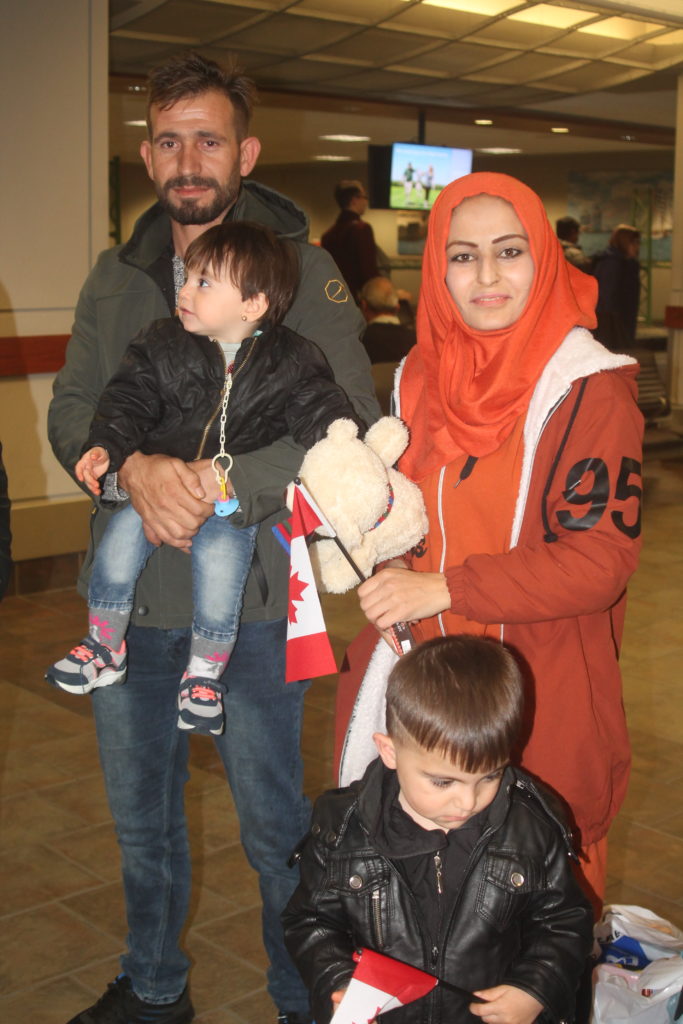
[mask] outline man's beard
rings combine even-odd
[[[168,180],[162,185],[155,182],[156,193],[163,208],[173,220],[182,225],[201,225],[210,223],[216,220],[233,205],[239,192],[241,179],[239,172],[236,168],[229,180],[222,185],[215,179],[202,177],[197,175],[179,176]],[[200,187],[213,189],[214,193],[212,201],[207,205],[200,205],[201,200],[193,198],[174,202],[170,195],[171,189],[180,187]]]

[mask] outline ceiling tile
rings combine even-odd
[[[265,22],[235,33],[230,38],[237,44],[254,49],[262,48],[267,52],[294,55],[315,51],[331,44],[357,31],[355,26],[334,21],[317,19],[310,17],[295,17],[285,14],[277,14],[272,16]]]
[[[342,20],[357,19],[364,24],[375,24],[405,9],[405,3],[400,0],[359,0],[328,0],[300,0],[295,10],[312,14],[324,14],[336,19]]]
[[[397,27],[442,35],[451,38],[458,38],[483,26],[490,19],[485,15],[466,13],[423,4],[407,8],[403,14],[396,15],[392,20],[392,24]]]
[[[299,60],[285,60],[280,62],[263,66],[258,71],[258,83],[261,88],[280,85],[297,86],[295,85],[307,86],[325,83],[330,79],[339,77],[340,68],[336,65],[326,64],[317,61]]]
[[[417,50],[418,52],[436,45],[423,37],[371,28],[329,46],[318,45],[318,49],[322,52],[341,57],[353,57],[363,60],[368,60],[377,65],[400,62],[404,62]]]
[[[546,52],[580,57],[586,59],[596,60],[624,49],[627,44],[622,40],[605,36],[590,35],[576,31],[572,31],[563,37],[544,45],[542,49]]]
[[[448,72],[454,77],[484,64],[488,64],[499,59],[505,59],[515,55],[518,51],[512,53],[508,50],[465,43],[446,43],[424,54],[413,57],[410,62],[412,66],[419,68],[424,64],[425,68]]]
[[[658,37],[654,40],[637,44],[620,52],[619,59],[630,60],[647,65],[654,70],[683,64],[683,29]]]
[[[567,72],[556,79],[550,78],[544,80],[543,85],[556,86],[561,89],[567,88],[577,92],[584,91],[593,91],[606,88],[619,82],[639,77],[642,73],[639,69],[631,70],[617,65],[604,62],[593,62],[575,70]]]
[[[506,19],[501,19],[465,37],[470,42],[483,42],[523,49],[531,49],[549,42],[562,33],[556,28],[523,23]]]
[[[262,12],[236,6],[230,6],[195,0],[168,0],[140,17],[132,17],[119,27],[128,30],[144,31],[166,35],[186,35],[199,36],[206,41],[252,22],[254,18],[263,17]]]
[[[581,65],[578,61],[563,62],[559,64],[557,58],[537,53],[527,53],[513,59],[500,62],[477,73],[478,78],[491,81],[508,82],[512,84],[523,84],[536,79],[554,75],[559,75]]]

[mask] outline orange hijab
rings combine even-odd
[[[523,183],[507,175],[486,172],[470,174],[454,181],[441,192],[431,212],[423,262],[421,291],[417,319],[417,345],[409,352],[401,381],[401,415],[411,429],[411,443],[400,463],[401,470],[417,481],[463,454],[480,457],[497,450],[512,431],[520,416],[526,412],[535,386],[547,362],[573,326],[595,327],[596,280],[569,264],[547,218],[540,198]],[[446,245],[453,210],[465,199],[484,193],[510,201],[528,236],[535,272],[531,290],[523,313],[511,327],[487,332],[467,327],[446,286]]]

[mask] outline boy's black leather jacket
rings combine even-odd
[[[188,333],[178,320],[167,318],[154,321],[129,345],[119,368],[101,395],[85,449],[101,444],[110,454],[110,472],[118,470],[132,452],[162,453],[190,461],[199,458],[211,458],[219,452],[219,425],[226,370],[225,361],[219,344],[204,336]],[[235,455],[261,448],[288,434],[306,449],[322,437],[331,421],[343,417],[353,419],[363,432],[365,428],[343,390],[335,382],[331,368],[319,347],[281,324],[243,342],[235,358],[226,427],[226,451]]]
[[[544,1006],[543,1020],[556,1022],[573,1018],[575,992],[592,943],[592,913],[571,872],[569,834],[551,804],[552,798],[519,770],[507,768],[482,832],[470,856],[453,911],[441,931],[441,946],[434,945],[412,891],[393,860],[380,854],[374,837],[380,829],[384,767],[378,759],[370,765],[363,779],[349,787],[324,794],[316,803],[311,830],[299,847],[301,882],[283,914],[287,946],[311,993],[313,1013],[318,1024],[327,1024],[331,1015],[330,993],[347,985],[354,967],[351,957],[356,948],[367,947],[423,969],[468,992],[501,984],[513,985],[535,996]],[[466,1007],[471,998],[439,985],[429,996],[387,1014],[385,1024],[451,1024],[475,1020]]]

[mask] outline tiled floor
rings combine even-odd
[[[85,609],[73,589],[8,598],[0,607],[0,795],[0,853],[2,860],[0,911],[0,1020],[6,1024],[62,1024],[101,993],[106,981],[115,975],[125,927],[117,870],[118,855],[101,783],[88,701],[51,690],[42,680],[43,669],[81,634]],[[623,661],[626,701],[635,755],[630,794],[611,834],[608,899],[647,906],[683,927],[683,702],[679,694],[683,653],[683,529],[683,460],[651,457],[646,462],[645,545],[641,566],[631,585]],[[196,883],[187,946],[194,960],[193,997],[202,1024],[253,1024],[274,1021],[273,1007],[265,993],[257,887],[238,844],[237,822],[212,744],[198,737],[193,743],[190,814]],[[319,680],[309,692],[304,742],[308,792],[313,795],[330,783],[334,679]],[[362,623],[353,597],[326,599],[327,622],[339,654]]]

